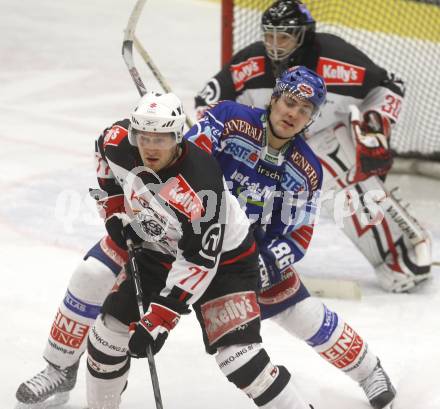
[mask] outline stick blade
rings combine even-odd
[[[356,281],[339,279],[309,277],[305,276],[301,276],[301,280],[311,294],[318,297],[352,300],[359,300],[362,298],[362,294],[360,286]]]

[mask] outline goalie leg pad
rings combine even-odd
[[[337,313],[332,311],[320,301],[314,297],[310,297],[273,318],[275,322],[291,334],[307,342],[320,356],[358,382],[368,376],[374,368],[377,362],[377,357],[369,348],[365,341],[347,324],[339,317]]]
[[[325,196],[330,198],[322,201],[322,205],[344,232],[368,260],[376,272],[381,286],[388,291],[399,292],[406,291],[429,277],[431,262],[431,251],[428,232],[408,212],[400,203],[393,191],[389,191],[377,175],[351,186],[346,180],[349,172],[353,167],[354,152],[345,127],[341,126],[335,130],[328,129],[312,137],[309,142],[322,160],[324,171],[324,184]],[[373,198],[377,196],[385,199],[378,202]]]
[[[89,335],[88,346],[87,371],[86,381],[87,383],[87,401],[90,408],[97,409],[118,409],[120,402],[120,396],[124,389],[127,381],[130,364],[130,359],[127,353],[129,336],[128,327],[109,315],[99,315]]]
[[[115,277],[110,268],[94,258],[90,257],[82,261],[75,270],[71,278],[64,298],[59,307],[55,318],[53,322],[43,356],[47,361],[61,368],[65,368],[71,366],[77,362],[86,349],[86,340],[89,329],[100,312],[103,301],[115,282]]]
[[[276,408],[269,404],[276,399],[287,386],[290,379],[290,375],[286,368],[282,366],[276,366],[272,364],[267,353],[262,347],[262,344],[239,345],[235,345],[219,348],[216,360],[223,373],[227,376],[228,380],[244,391],[254,401],[257,406],[268,408]]]

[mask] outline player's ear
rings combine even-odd
[[[268,108],[272,108],[273,104],[280,98],[278,96],[276,97],[277,96],[272,96],[269,103]]]

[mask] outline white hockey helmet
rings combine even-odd
[[[182,104],[179,98],[173,93],[160,94],[152,92],[149,92],[142,97],[135,108],[132,112],[130,118],[130,123],[129,140],[132,145],[137,146],[135,132],[131,132],[131,129],[141,131],[161,133],[173,133],[178,144],[183,140],[183,131],[186,115],[184,114]]]

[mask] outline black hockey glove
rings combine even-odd
[[[142,358],[147,356],[146,351],[148,345],[152,346],[153,354],[156,354],[163,346],[170,330],[176,326],[180,318],[180,314],[186,314],[190,312],[187,306],[178,301],[162,297],[156,297],[150,304],[148,310],[144,315],[139,322],[131,323],[129,328],[131,335],[128,346],[130,355],[136,358]]]
[[[105,227],[109,235],[114,242],[122,249],[127,250],[126,240],[129,238],[133,241],[134,244],[138,244],[142,242],[142,240],[129,223],[124,227],[123,215],[119,213],[116,213],[111,216],[105,221]]]
[[[352,182],[358,182],[364,180],[372,176],[382,176],[387,174],[393,163],[393,157],[389,147],[389,140],[391,127],[389,119],[383,116],[376,111],[368,111],[363,116],[363,121],[359,121],[352,115],[351,124],[355,139],[356,149],[356,170]]]

